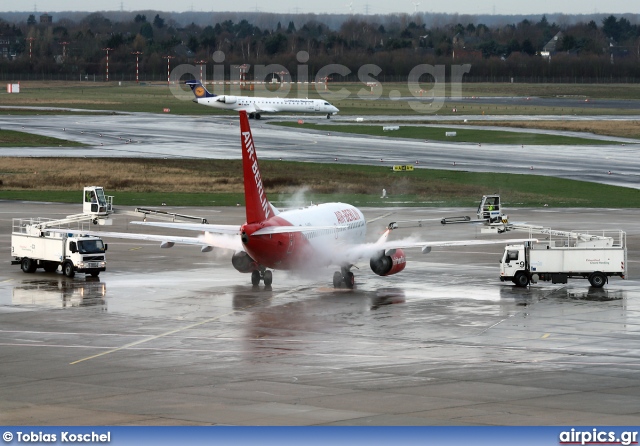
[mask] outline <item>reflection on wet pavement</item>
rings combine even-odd
[[[106,294],[106,284],[98,278],[88,276],[84,279],[72,279],[58,276],[45,279],[39,278],[35,280],[25,281],[13,287],[12,304],[22,306],[35,306],[64,308],[94,306],[101,307],[103,311],[107,311]]]

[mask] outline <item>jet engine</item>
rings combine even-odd
[[[386,276],[395,274],[401,272],[406,267],[406,258],[402,249],[393,249],[392,250],[382,251],[377,255],[372,257],[370,260],[370,267],[374,273],[380,276]]]
[[[232,264],[234,268],[238,271],[242,273],[250,273],[254,271],[259,269],[257,262],[250,257],[246,252],[243,251],[235,253],[232,257]]]
[[[223,96],[218,96],[220,97],[216,100],[219,102],[227,104],[231,104],[236,103],[236,99],[237,100],[235,96],[221,95]]]

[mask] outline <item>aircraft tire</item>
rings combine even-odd
[[[339,271],[335,271],[333,277],[333,284],[334,288],[340,288],[342,281],[343,283],[343,278],[341,273]]]
[[[355,278],[353,273],[349,271],[344,279],[347,288],[351,289],[354,288],[355,282]]]
[[[260,273],[258,270],[254,270],[251,275],[251,281],[253,286],[258,286],[260,282]]]
[[[262,119],[261,118],[261,115],[258,113],[255,114],[255,119],[258,120]]]
[[[273,276],[271,271],[265,271],[264,274],[263,278],[264,284],[265,286],[269,286],[271,285],[273,280]]]

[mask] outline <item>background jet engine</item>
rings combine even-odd
[[[237,100],[235,96],[221,95],[223,96],[218,96],[220,97],[216,100],[219,102],[227,104],[231,104],[236,103],[236,99]]]
[[[377,255],[372,257],[370,260],[370,267],[374,273],[380,276],[389,276],[401,272],[406,267],[406,258],[404,252],[400,248],[395,250],[390,250],[386,252],[382,251]]]
[[[232,264],[234,268],[238,271],[242,273],[250,273],[254,271],[259,269],[258,265],[245,251],[235,253],[232,257]]]

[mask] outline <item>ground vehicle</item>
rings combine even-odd
[[[106,265],[106,259],[105,252],[107,247],[98,236],[72,235],[64,232],[71,223],[79,225],[90,222],[102,225],[110,225],[111,221],[108,217],[113,211],[112,202],[114,197],[106,197],[102,187],[96,186],[88,186],[83,189],[83,213],[72,215],[56,220],[36,218],[17,218],[13,220],[12,237],[11,244],[12,264],[20,264],[22,269],[26,273],[32,273],[41,268],[48,272],[56,271],[60,265],[66,277],[72,277],[78,272],[98,276],[101,271],[105,271]]]
[[[64,274],[68,277],[73,277],[78,272],[98,276],[100,272],[106,270],[106,261],[105,252],[108,248],[99,237],[94,236],[72,235],[51,232],[47,230],[52,221],[37,219],[14,219],[11,243],[12,264],[20,264],[24,273],[32,273],[41,268],[48,272],[55,272],[60,265]]]
[[[511,280],[517,286],[524,287],[539,280],[555,283],[567,283],[567,278],[587,278],[592,286],[598,288],[604,286],[610,276],[619,276],[625,279],[627,261],[626,232],[619,230],[607,230],[592,232],[558,231],[542,228],[529,228],[532,234],[547,234],[549,238],[538,243],[529,243],[506,246],[500,265],[500,281]]]
[[[498,227],[508,223],[508,216],[502,213],[499,193],[490,195],[483,195],[479,204],[476,215],[476,219],[472,220],[470,216],[450,217],[446,217],[440,220],[442,224],[467,223],[484,223],[490,226],[495,225],[496,229],[491,232],[504,232],[497,229]]]

